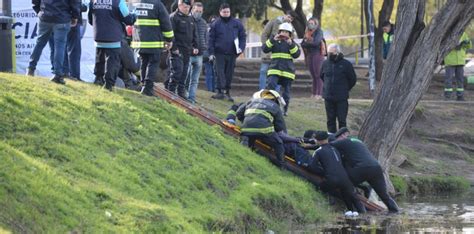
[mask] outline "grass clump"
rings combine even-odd
[[[267,230],[289,230],[296,226],[325,220],[330,212],[323,197],[314,190],[312,186],[287,172],[282,172],[266,160],[243,147],[234,139],[225,135],[216,127],[211,127],[163,101],[122,90],[111,92],[84,83],[70,82],[65,86],[57,85],[44,79],[5,74],[0,74],[0,161],[0,227],[15,232],[181,232],[226,231],[242,232]]]
[[[396,191],[403,196],[412,195],[433,195],[441,193],[454,192],[467,192],[470,188],[470,182],[466,179],[462,177],[454,176],[417,176],[405,177],[391,174],[390,178],[394,186]]]

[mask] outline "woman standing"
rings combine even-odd
[[[323,82],[320,77],[320,72],[322,63],[326,54],[326,48],[323,33],[319,26],[319,21],[315,18],[310,18],[308,21],[307,26],[303,40],[301,44],[304,51],[306,65],[307,65],[313,80],[312,87],[312,97],[318,99],[318,100],[322,99]]]

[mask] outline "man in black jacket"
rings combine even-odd
[[[324,82],[323,89],[323,97],[325,101],[325,106],[327,118],[327,128],[330,133],[334,133],[337,131],[336,120],[337,117],[339,128],[346,127],[346,119],[348,112],[348,104],[349,92],[356,83],[357,78],[352,65],[348,60],[344,59],[342,54],[338,45],[332,44],[328,46],[328,59],[323,62],[321,74],[321,78]]]
[[[343,160],[347,162],[346,167],[349,177],[354,184],[357,185],[367,181],[387,207],[390,212],[398,212],[398,207],[395,201],[390,196],[387,191],[382,169],[378,162],[364,143],[360,140],[354,137],[349,138],[350,133],[346,127],[342,128],[335,134],[336,140],[329,143],[333,146],[343,155]]]
[[[66,47],[67,36],[71,26],[75,27],[77,25],[80,14],[80,0],[32,0],[34,11],[38,14],[39,20],[38,36],[35,47],[31,55],[27,73],[27,75],[33,76],[38,62],[45,46],[52,34],[54,34],[54,47],[55,52],[53,62],[54,72],[54,76],[50,81],[61,84],[65,84],[63,67],[64,63],[64,58]]]
[[[286,131],[286,125],[280,105],[284,105],[284,100],[275,90],[263,90],[258,92],[259,97],[254,96],[252,99],[245,104],[241,105],[236,112],[236,117],[243,123],[241,127],[241,140],[242,144],[251,147],[253,147],[255,141],[260,140],[272,148],[275,152],[277,159],[276,165],[283,169],[285,164],[284,159],[284,147],[283,142],[277,132]]]
[[[340,154],[335,148],[328,143],[328,133],[324,131],[316,131],[315,137],[320,148],[315,151],[313,157],[313,163],[319,162],[324,170],[323,172],[326,179],[320,186],[322,190],[334,193],[335,190],[339,189],[343,200],[349,212],[345,214],[351,217],[356,210],[356,216],[360,213],[365,213],[365,208],[357,198],[356,191],[347,174],[343,166]]]
[[[164,84],[170,91],[174,93],[176,92],[182,98],[186,99],[186,92],[185,83],[191,54],[196,54],[199,52],[196,40],[198,38],[194,20],[189,14],[192,3],[192,0],[179,0],[178,5],[178,9],[170,15],[171,22],[174,33],[174,38],[169,61],[170,67],[168,85]]]

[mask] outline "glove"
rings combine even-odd
[[[209,58],[210,63],[211,62],[215,60],[215,56],[214,55],[210,55]]]

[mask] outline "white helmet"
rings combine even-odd
[[[280,23],[278,30],[281,31],[281,30],[288,31],[288,32],[292,33],[294,29],[293,30],[293,26],[290,23],[286,22],[281,24]]]
[[[283,98],[277,91],[273,90],[265,89],[261,89],[263,90],[258,91],[253,94],[252,99],[256,99],[261,98],[268,97],[268,93],[269,94],[274,97],[275,101],[277,101],[280,105],[281,106],[285,106],[286,104],[285,100]]]

